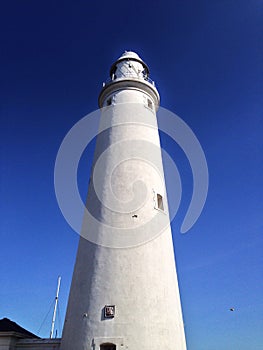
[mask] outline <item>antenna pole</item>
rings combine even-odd
[[[53,314],[51,328],[50,335],[50,339],[53,338],[55,324],[56,314],[58,302],[59,291],[60,287],[61,278],[59,275],[58,279],[57,290],[55,300],[55,302]]]

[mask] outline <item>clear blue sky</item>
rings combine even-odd
[[[204,212],[189,233],[183,235],[178,232],[191,195],[191,174],[186,158],[169,139],[162,137],[163,145],[175,158],[183,180],[183,198],[181,207],[173,223],[175,249],[181,291],[188,350],[260,350],[263,345],[263,294],[262,179],[263,167],[262,162],[263,140],[262,112],[263,2],[258,0],[246,0],[122,1],[94,1],[42,0],[12,1],[2,3],[0,16],[1,60],[1,189],[0,318],[7,317],[33,332],[37,332],[54,297],[58,275],[62,276],[60,300],[60,315],[63,322],[76,252],[78,237],[65,222],[57,205],[53,185],[53,170],[57,151],[65,134],[80,118],[97,108],[97,98],[112,62],[126,49],[136,51],[148,64],[161,95],[161,105],[179,115],[195,132],[206,154],[210,177],[209,193]],[[89,174],[81,165],[80,186],[85,193]],[[39,335],[49,336],[50,315]],[[90,157],[91,151],[87,155],[87,164]],[[234,313],[228,310],[234,306]]]

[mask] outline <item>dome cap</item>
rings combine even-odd
[[[132,51],[125,51],[113,64],[111,67],[110,72],[110,76],[112,75],[115,69],[117,63],[124,60],[131,60],[139,62],[142,64],[145,70],[147,77],[149,74],[149,69],[145,62],[140,58],[138,54]]]

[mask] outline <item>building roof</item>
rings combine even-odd
[[[23,328],[14,322],[8,319],[8,318],[4,318],[0,320],[0,333],[3,332],[14,332],[19,333],[19,334],[29,338],[39,338],[39,337]]]

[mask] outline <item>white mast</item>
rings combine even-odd
[[[58,280],[57,289],[56,293],[54,309],[53,314],[51,328],[50,335],[50,339],[53,338],[55,324],[56,314],[58,302],[59,291],[60,287],[61,278],[59,275]]]

